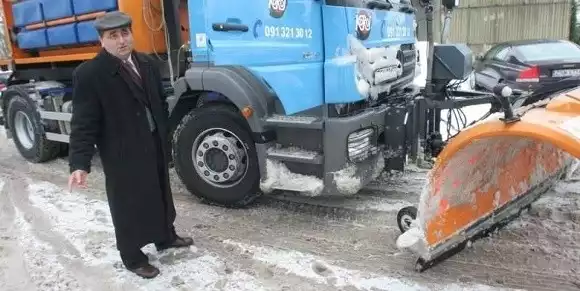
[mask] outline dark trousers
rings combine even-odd
[[[128,268],[136,268],[143,264],[148,262],[148,257],[142,252],[140,248],[120,250],[120,254],[123,264]],[[161,189],[164,189],[166,185],[165,184],[164,172],[167,165],[165,165],[165,159],[157,131],[152,132],[152,137],[154,141],[156,149],[158,165],[159,180],[161,184]],[[166,240],[161,242],[154,242],[158,246],[171,243],[178,237],[173,226],[172,225],[168,231],[168,236]],[[160,190],[160,195],[162,192]]]
[[[148,263],[148,259],[147,255],[142,252],[141,249],[137,248],[136,249],[126,250],[121,251],[120,254],[121,259],[126,268],[133,269],[137,268],[146,263]]]
[[[137,268],[141,265],[148,262],[148,256],[142,252],[140,248],[136,248],[134,249],[120,250],[120,256],[123,263],[127,268]],[[170,231],[171,235],[169,239],[165,241],[161,242],[156,242],[155,245],[160,246],[165,244],[169,244],[173,242],[177,236],[173,227],[172,227]]]

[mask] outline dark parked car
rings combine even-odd
[[[471,84],[474,89],[491,91],[494,86],[501,82],[506,84],[515,89],[526,91],[532,91],[542,85],[560,80],[567,77],[580,76],[580,45],[564,40],[526,40],[501,43],[494,46],[484,55],[477,58],[474,68],[474,73]]]

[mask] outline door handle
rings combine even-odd
[[[224,22],[226,23],[213,23],[211,28],[215,31],[226,31],[224,32],[231,31],[239,31],[246,32],[249,30],[248,26],[243,24],[230,23]]]

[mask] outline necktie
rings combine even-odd
[[[133,63],[134,62],[128,61],[130,60],[125,60],[124,63],[130,70],[133,73],[140,79],[141,77],[137,69]]]
[[[129,71],[131,75],[135,78],[137,82],[141,81],[141,77],[137,69],[131,61],[127,60],[126,59],[123,63]],[[150,109],[146,106],[145,109],[146,116],[149,124],[150,130],[151,132],[155,131],[156,127],[156,125],[151,113]]]

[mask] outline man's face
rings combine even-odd
[[[130,28],[121,28],[112,30],[105,31],[100,39],[102,47],[108,52],[113,55],[121,59],[125,59],[129,57],[133,49],[133,37]]]

